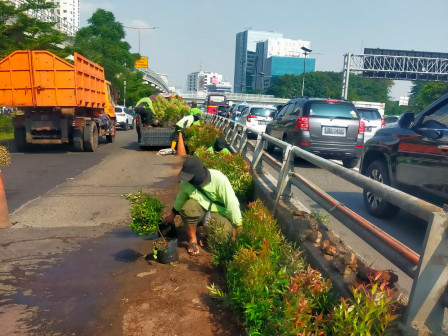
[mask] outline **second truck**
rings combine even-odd
[[[0,106],[14,107],[19,111],[13,118],[15,144],[18,151],[27,151],[35,144],[71,144],[74,151],[84,151],[93,152],[98,148],[99,138],[104,135],[109,143],[114,141],[116,128],[115,105],[111,92],[111,84],[106,81],[103,68],[79,54],[74,53],[74,65],[47,51],[18,50],[14,52],[0,61]]]

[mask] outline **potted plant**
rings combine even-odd
[[[130,212],[131,218],[132,220],[130,226],[131,230],[137,232],[138,235],[143,236],[150,236],[158,233],[161,238],[154,241],[154,250],[153,254],[155,259],[162,263],[167,264],[178,260],[177,245],[177,238],[167,239],[161,229],[164,226],[162,222],[163,209],[165,208],[164,204],[159,200],[157,196],[146,193],[140,189],[136,194],[131,193],[123,195],[121,195],[131,203]]]

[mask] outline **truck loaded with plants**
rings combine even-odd
[[[154,114],[151,125],[146,125],[145,127],[141,127],[141,139],[139,143],[140,147],[163,146],[171,146],[172,136],[176,122],[189,113],[190,108],[181,97],[172,95],[167,98],[160,96],[155,96],[153,103]]]
[[[13,119],[15,146],[20,151],[25,151],[35,144],[71,144],[74,151],[95,151],[98,146],[99,137],[105,136],[108,142],[113,142],[115,135],[115,112],[110,83],[106,81],[103,68],[77,53],[74,54],[74,65],[47,51],[31,50],[19,50],[14,52],[0,61],[0,106],[6,106],[17,108],[20,112],[16,113]]]

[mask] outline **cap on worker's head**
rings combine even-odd
[[[195,121],[197,121],[201,119],[200,115],[199,114],[195,114],[194,116],[193,114],[194,120]]]
[[[191,105],[192,107],[193,108],[197,106],[197,102],[196,101],[192,101]]]
[[[215,151],[219,151],[223,150],[226,146],[226,142],[224,138],[222,137],[218,137],[220,138],[217,138],[214,145],[214,149]]]
[[[204,169],[204,167],[202,161],[199,157],[195,156],[189,156],[184,162],[181,170],[178,175],[179,180],[184,181],[191,181],[195,175],[201,173]]]

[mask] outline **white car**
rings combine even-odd
[[[117,126],[122,127],[126,132],[129,128],[133,129],[134,127],[134,117],[132,112],[127,108],[123,106],[115,106],[115,111]]]
[[[240,116],[237,122],[248,127],[256,128],[260,132],[265,132],[267,124],[272,121],[275,116],[277,112],[276,108],[272,106],[254,105],[247,105],[242,111]]]
[[[366,108],[358,107],[357,110],[360,119],[364,122],[365,126],[364,139],[364,143],[368,140],[373,137],[377,130],[385,126],[385,122],[377,108]]]

